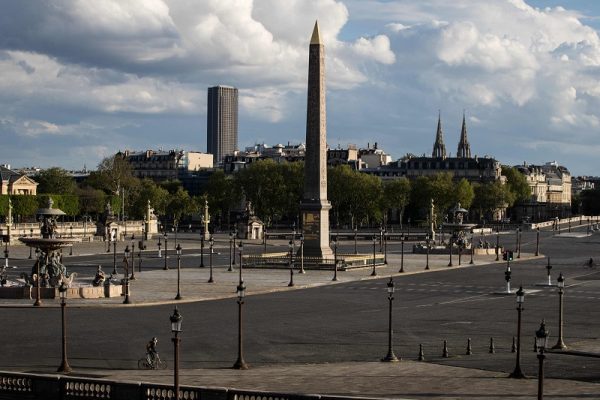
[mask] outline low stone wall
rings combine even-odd
[[[81,399],[93,400],[98,399],[125,400],[137,399],[158,400],[175,400],[176,398],[172,385],[163,385],[139,382],[135,383],[115,382],[99,379],[52,375],[0,372],[0,400],[23,400],[44,399],[48,400]],[[187,386],[180,386],[179,399],[200,400],[260,400],[264,399],[281,400],[335,400],[352,399],[356,400],[370,399],[366,397],[324,396],[313,394],[301,394],[240,390],[224,388],[211,388]]]
[[[122,285],[105,285],[96,287],[91,286],[67,288],[67,299],[94,299],[110,297],[119,297],[124,291]],[[30,286],[5,286],[0,288],[0,298],[7,299],[33,299],[37,298],[37,288]],[[60,295],[58,288],[54,288],[40,287],[40,299],[58,299]]]

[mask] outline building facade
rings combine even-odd
[[[38,183],[26,175],[11,170],[9,165],[0,165],[0,195],[36,195]]]
[[[529,200],[514,207],[513,213],[518,220],[522,220],[539,221],[557,217],[561,218],[571,216],[572,182],[571,175],[567,168],[555,162],[547,162],[543,165],[534,165],[525,163],[514,167],[526,178],[531,191],[531,196]]]
[[[226,155],[234,153],[238,148],[238,88],[220,85],[208,88],[207,115],[207,153],[213,154],[213,161],[214,165],[220,164]]]

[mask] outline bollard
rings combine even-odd
[[[513,335],[512,340],[511,353],[515,353],[516,351],[516,341],[514,336]]]
[[[490,339],[489,353],[492,354],[496,353],[495,352],[494,340],[492,336]]]
[[[447,345],[447,341],[445,340],[444,339],[443,346],[443,352],[442,357],[444,358],[448,358],[449,356]]]
[[[419,344],[419,348],[418,361],[423,361],[425,360],[424,355],[423,348],[422,344]]]
[[[472,355],[471,338],[468,338],[467,343],[466,355]]]

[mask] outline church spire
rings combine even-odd
[[[463,110],[463,117],[461,135],[457,151],[457,157],[466,158],[471,158],[471,154],[470,145],[467,138],[467,132],[465,118],[465,114]]]
[[[436,138],[433,148],[432,157],[435,158],[446,158],[446,149],[443,140],[443,135],[441,125],[441,112],[439,112],[438,117],[438,123],[437,127]]]

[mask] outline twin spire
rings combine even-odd
[[[446,150],[445,145],[443,139],[443,134],[441,124],[441,111],[438,116],[438,122],[435,142],[433,147],[432,158],[446,158]],[[460,140],[458,145],[457,154],[457,158],[471,158],[471,154],[470,145],[468,141],[467,134],[465,115],[463,111],[463,116],[461,134]]]

